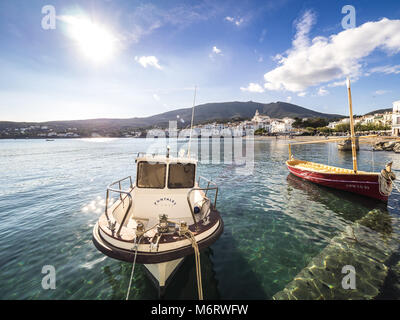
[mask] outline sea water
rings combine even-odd
[[[58,139],[54,140],[0,140],[0,299],[125,299],[132,265],[106,257],[95,248],[91,240],[93,227],[104,209],[106,188],[111,182],[130,175],[135,178],[135,157],[138,151],[148,151],[151,143],[144,139]],[[204,298],[209,299],[268,299],[281,290],[329,244],[332,238],[344,232],[346,228],[373,210],[379,210],[388,217],[391,231],[387,236],[397,239],[400,214],[400,194],[394,190],[387,205],[367,198],[333,190],[303,181],[289,174],[285,164],[288,155],[287,140],[283,139],[254,140],[254,167],[246,174],[242,174],[235,163],[201,162],[197,173],[216,182],[219,187],[217,207],[224,221],[225,227],[223,235],[208,249],[202,251],[201,258]],[[352,166],[351,153],[338,152],[335,143],[294,146],[291,150],[297,158],[348,168]],[[194,257],[189,255],[166,292],[166,299],[197,299],[196,278]],[[373,152],[369,145],[362,145],[358,154],[359,170],[381,170],[387,162],[392,161],[395,172],[400,178],[400,155],[390,152]],[[130,294],[130,299],[157,299],[159,295],[148,278],[142,265],[137,264]],[[42,288],[43,266],[54,266],[56,273],[56,288],[46,290]],[[221,143],[221,139],[204,139],[204,143]],[[388,292],[385,297],[400,298],[394,293]],[[380,238],[382,234],[373,231],[373,236]]]

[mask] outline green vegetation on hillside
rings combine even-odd
[[[341,116],[340,115],[326,114],[322,113],[285,102],[261,103],[251,101],[245,102],[233,101],[235,102],[209,103],[196,106],[194,120],[195,124],[212,122],[216,121],[221,122],[227,122],[239,119],[252,119],[257,109],[262,115],[267,115],[272,118],[296,117],[301,118],[320,118],[333,119]],[[58,130],[65,130],[69,128],[75,128],[93,131],[100,130],[110,131],[130,128],[134,129],[139,128],[163,127],[167,128],[170,121],[178,121],[178,128],[186,127],[191,122],[192,108],[182,108],[147,117],[138,118],[116,119],[98,119],[67,121],[53,121],[40,123],[40,125],[48,126]],[[0,121],[0,130],[8,128],[20,128],[39,124],[31,122],[20,123],[16,122],[4,122]]]
[[[291,125],[295,128],[313,128],[324,127],[328,125],[330,121],[328,119],[324,118],[312,118],[306,119],[304,120],[297,117],[295,118],[295,122]]]
[[[354,128],[356,132],[365,131],[372,131],[389,130],[391,129],[390,125],[372,124],[355,124]],[[335,127],[334,131],[339,132],[346,132],[350,131],[350,124],[339,124]]]

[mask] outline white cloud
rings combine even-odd
[[[235,21],[235,25],[239,26],[240,25],[241,25],[244,20],[242,19],[244,18],[241,18]]]
[[[309,41],[308,34],[310,32],[312,25],[316,23],[316,18],[315,14],[311,11],[306,11],[305,13],[299,21],[295,21],[297,22],[296,27],[296,33],[295,38],[293,41],[293,47],[299,49],[307,47],[309,45]]]
[[[344,81],[337,81],[329,84],[326,86],[331,87],[346,86],[346,80],[342,80]],[[355,82],[353,79],[352,82]]]
[[[299,97],[303,97],[306,96],[307,92],[301,92],[297,94]]]
[[[224,18],[226,19],[224,20],[226,20],[233,23],[237,26],[240,26],[244,21],[244,19],[242,18],[235,18],[228,16]]]
[[[158,59],[154,56],[145,56],[137,57],[136,55],[135,60],[145,68],[149,67],[148,66],[156,68],[160,70],[162,70],[162,68],[159,64]]]
[[[378,90],[374,92],[374,94],[379,95],[383,95],[390,92],[391,91],[385,90]]]
[[[153,94],[153,98],[157,101],[160,101],[160,98],[157,94]]]
[[[290,103],[292,101],[292,97],[290,96],[289,95],[286,99],[286,101]]]
[[[256,83],[249,83],[248,87],[240,87],[241,92],[242,91],[253,92],[261,93],[265,91],[264,90],[261,85],[260,85]]]
[[[371,73],[377,73],[394,74],[400,74],[400,65],[396,65],[392,66],[386,65],[387,66],[382,66],[373,68],[368,71]]]
[[[213,60],[214,60],[214,57],[218,55],[223,56],[222,52],[223,51],[215,46],[213,46],[212,51],[209,55],[209,58]]]
[[[215,46],[213,46],[212,52],[216,54],[221,54],[221,50],[219,49]]]
[[[263,29],[260,36],[259,41],[261,43],[264,41],[267,31],[266,29]]]
[[[134,10],[120,13],[121,19],[125,21],[127,25],[124,34],[127,41],[138,42],[142,38],[149,35],[166,26],[171,26],[175,28],[182,29],[194,23],[207,20],[221,14],[224,9],[219,3],[215,3],[212,1],[206,1],[200,2],[195,5],[191,4],[179,4],[175,6],[168,6],[168,8],[143,1],[141,2],[146,2],[137,6]]]
[[[296,24],[297,31],[292,44],[292,48],[283,54],[274,56],[278,61],[278,66],[264,75],[265,83],[264,87],[269,90],[286,90],[294,92],[303,92],[309,87],[332,81],[336,81],[349,75],[353,78],[359,78],[362,74],[362,60],[378,48],[389,54],[394,54],[400,52],[400,20],[392,20],[385,18],[376,22],[368,22],[356,28],[345,30],[328,38],[319,36],[309,40],[308,34],[315,21],[315,15],[308,10]]]
[[[325,87],[320,87],[317,94],[319,95],[317,96],[323,96],[329,94],[329,91],[324,88]]]

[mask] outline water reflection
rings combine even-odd
[[[300,178],[292,174],[287,175],[288,189],[288,194],[291,195],[292,188],[296,189],[299,191],[292,196],[295,197],[300,193],[307,196],[307,201],[317,202],[323,205],[328,209],[340,215],[345,219],[349,221],[354,221],[361,218],[371,210],[377,208],[387,212],[386,204],[378,200],[339,190],[318,185]]]
[[[398,217],[390,215],[385,205],[359,196],[350,194],[337,190],[326,189],[291,175],[286,178],[289,186],[306,193],[309,200],[321,203],[329,209],[343,216],[354,223],[347,225],[341,233],[331,239],[330,243],[318,255],[313,258],[307,267],[300,271],[285,288],[274,295],[274,299],[374,299],[394,297],[400,290],[387,279],[400,279],[400,257],[398,253],[400,236]],[[357,278],[357,287],[353,290],[345,290],[342,285],[343,274],[342,269],[345,265],[354,267]],[[348,202],[354,205],[350,207],[346,206]],[[351,210],[357,208],[357,215]]]
[[[319,257],[314,264],[322,267],[326,264],[331,271],[337,273],[337,279],[342,279],[340,265],[353,263],[360,277],[360,288],[366,296],[374,297],[379,286],[379,296],[386,298],[399,298],[400,292],[375,282],[384,280],[389,285],[399,283],[395,270],[400,268],[393,245],[399,242],[400,195],[395,190],[390,197],[387,208],[366,198],[319,186],[293,177],[289,177],[285,162],[288,156],[287,141],[266,139],[254,141],[254,172],[242,175],[236,163],[201,163],[198,174],[209,177],[219,185],[218,206],[225,223],[224,235],[212,245],[212,250],[201,252],[204,294],[209,299],[268,299],[283,289],[315,258]],[[98,217],[97,209],[102,207],[106,186],[115,179],[135,174],[134,154],[150,149],[151,143],[143,139],[119,139],[103,141],[66,140],[60,139],[50,143],[38,140],[20,141],[0,141],[2,149],[0,160],[2,164],[0,214],[2,221],[0,228],[1,243],[0,260],[4,271],[0,274],[0,299],[125,299],[131,270],[131,264],[107,258],[94,247],[91,240],[93,226]],[[335,144],[294,146],[293,151],[297,158],[338,166],[352,166],[347,154],[339,156]],[[197,299],[194,257],[189,256],[166,292],[167,299]],[[387,152],[373,153],[362,146],[358,154],[360,170],[371,170],[374,163],[377,170],[392,160],[395,173],[400,177],[400,158],[398,154]],[[136,265],[130,299],[157,299],[157,291],[147,276],[143,265]],[[47,264],[55,265],[57,272],[57,290],[42,290],[40,269]],[[315,284],[326,295],[333,283],[327,271],[313,267],[309,279],[323,279]],[[192,145],[208,147],[211,154],[213,139],[192,141]],[[225,151],[221,147],[221,161]],[[183,146],[178,142],[178,150]]]
[[[136,264],[129,295],[129,299],[197,299],[197,291],[196,268],[193,255],[188,255],[173,277],[162,296],[159,296],[158,288],[155,287],[143,265]],[[110,264],[102,268],[103,275],[111,289],[110,299],[125,299],[131,274],[132,266],[130,263],[119,262],[116,264]],[[215,273],[212,260],[213,252],[211,248],[207,248],[201,251],[200,259],[201,263],[202,280],[204,299],[220,299],[220,295],[218,289],[218,282],[215,277]]]
[[[184,262],[175,275],[170,284],[167,288],[163,297],[165,299],[197,299],[198,297],[197,289],[196,268],[194,255],[190,255],[185,258]],[[201,251],[200,257],[202,280],[203,293],[204,299],[221,299],[218,287],[218,282],[216,279],[216,272],[214,271],[213,256],[213,252],[212,248],[207,248]]]

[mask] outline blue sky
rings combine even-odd
[[[250,100],[260,102],[288,101],[320,112],[347,114],[347,96],[343,81],[347,75],[352,79],[354,113],[361,114],[380,108],[391,107],[392,102],[400,99],[399,85],[400,69],[400,1],[300,1],[294,0],[272,1],[208,1],[134,1],[104,0],[69,1],[52,0],[40,1],[2,0],[0,6],[0,120],[23,121],[38,121],[108,117],[121,118],[151,115],[191,105],[193,98],[193,86],[198,85],[197,103]],[[42,29],[42,7],[51,4],[56,10],[56,29]],[[342,6],[352,4],[356,11],[356,26],[352,29],[342,29]]]

